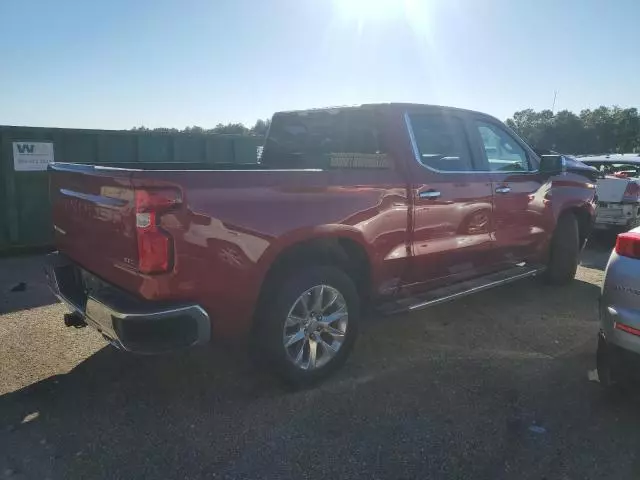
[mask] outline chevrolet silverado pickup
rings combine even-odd
[[[342,364],[352,350],[365,311],[393,312],[416,310],[537,274],[554,285],[572,281],[594,217],[594,170],[558,155],[539,156],[508,127],[489,115],[460,109],[412,104],[379,104],[275,113],[258,165],[196,164],[120,164],[86,165],[57,163],[50,166],[50,190],[57,252],[50,257],[46,270],[51,288],[72,310],[65,317],[66,325],[95,327],[112,344],[128,352],[155,353],[209,342],[213,339],[243,336],[261,360],[290,383],[307,384],[323,378]]]

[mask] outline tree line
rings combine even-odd
[[[152,129],[142,126],[132,128],[131,131],[144,132],[179,133],[192,134],[227,134],[242,135],[265,136],[270,124],[270,120],[258,119],[252,127],[248,127],[241,123],[229,123],[225,124],[219,123],[213,128],[207,129],[197,126],[190,126],[183,129],[161,127]]]
[[[593,110],[589,109],[582,110],[578,115],[565,109],[554,114],[551,110],[544,110],[537,112],[532,109],[527,109],[515,112],[512,118],[507,119],[506,123],[531,145],[536,148],[570,154],[586,154],[629,153],[640,152],[640,119],[637,108],[626,108],[601,106]]]
[[[511,118],[507,119],[506,123],[531,145],[538,149],[556,151],[569,154],[591,154],[640,152],[640,119],[637,108],[626,108],[601,106],[595,109],[584,109],[578,115],[566,109],[555,113],[550,110],[536,111],[532,109],[526,109],[515,112]],[[259,119],[251,128],[241,123],[221,123],[210,129],[194,126],[182,129],[170,128],[161,128],[149,129],[145,127],[136,127],[131,130],[138,131],[150,131],[176,133],[225,134],[265,136],[271,121]]]

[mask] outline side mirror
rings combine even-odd
[[[542,155],[539,170],[541,173],[553,175],[559,174],[565,172],[567,168],[565,159],[563,155]]]

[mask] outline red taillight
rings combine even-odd
[[[135,194],[137,239],[138,249],[138,268],[140,272],[148,274],[166,272],[172,267],[173,243],[171,236],[159,226],[160,216],[165,212],[178,205],[181,201],[180,192],[172,189],[136,189]]]
[[[634,181],[630,181],[627,185],[623,197],[623,202],[636,202],[640,200],[640,185]]]
[[[617,329],[636,336],[640,336],[640,330],[625,324],[623,324],[619,322],[615,322],[614,327]]]
[[[640,258],[640,233],[628,232],[617,235],[617,237],[615,249],[616,253],[622,256],[633,258]]]

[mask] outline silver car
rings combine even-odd
[[[598,375],[601,383],[608,387],[626,382],[634,378],[640,378],[640,226],[627,232],[618,235],[615,248],[612,252],[606,270],[600,300],[600,316],[601,326],[599,337],[597,359]]]

